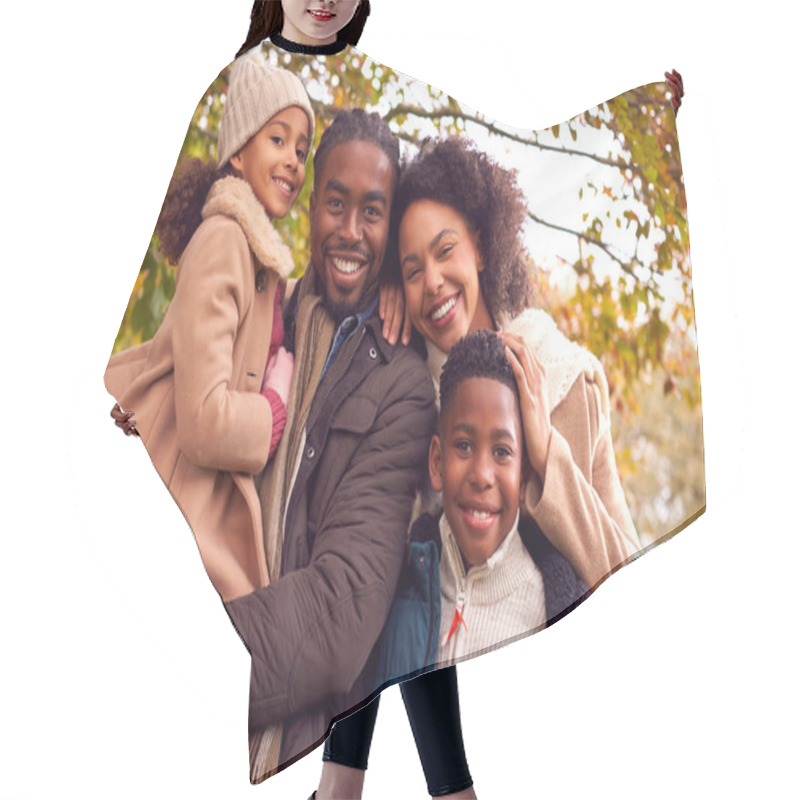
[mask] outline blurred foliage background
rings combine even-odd
[[[362,107],[382,115],[410,155],[426,136],[467,134],[504,165],[515,168],[529,202],[529,224],[526,235],[537,304],[549,311],[567,336],[586,345],[602,361],[609,381],[613,410],[613,433],[618,465],[633,517],[645,546],[668,534],[705,505],[700,387],[694,319],[685,195],[674,119],[664,83],[650,84],[623,94],[560,125],[538,132],[507,128],[429,86],[380,65],[352,49],[331,57],[289,54],[265,44],[263,49],[273,64],[290,69],[303,78],[317,117],[316,141],[340,108]],[[148,246],[114,346],[115,352],[151,339],[158,328],[175,290],[175,266],[163,259],[155,234]],[[180,155],[215,161],[218,128],[227,89],[227,68],[206,91],[192,118]],[[296,276],[303,273],[309,254],[308,201],[315,174],[309,158],[305,187],[289,216],[275,224],[293,249]]]

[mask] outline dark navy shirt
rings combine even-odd
[[[379,297],[377,293],[375,297],[368,307],[359,313],[348,316],[343,320],[335,334],[331,348],[328,357],[324,366],[322,375],[324,376],[329,367],[344,344],[352,335],[375,311],[378,305]]]

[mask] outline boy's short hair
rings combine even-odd
[[[440,381],[440,416],[444,415],[459,384],[470,378],[488,378],[496,380],[510,388],[516,399],[518,409],[520,405],[518,386],[505,350],[505,346],[502,340],[496,333],[486,330],[480,330],[469,334],[454,345],[443,368]]]

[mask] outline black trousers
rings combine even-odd
[[[456,669],[453,667],[432,671],[400,685],[401,691],[424,772],[430,796],[437,797],[466,789],[473,785],[466,758],[461,728]],[[337,722],[324,746],[323,760],[366,771],[379,704],[379,697],[354,714]]]

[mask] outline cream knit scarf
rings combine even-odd
[[[296,471],[295,467],[304,442],[307,419],[335,333],[335,323],[323,306],[321,296],[316,293],[316,278],[313,267],[309,267],[295,290],[299,291],[295,332],[295,366],[287,409],[287,421],[277,451],[263,472],[259,493],[262,511],[265,550],[270,581],[274,582],[280,579],[284,521],[287,503]],[[274,774],[278,767],[283,726],[277,725],[250,735],[251,780],[260,781]]]

